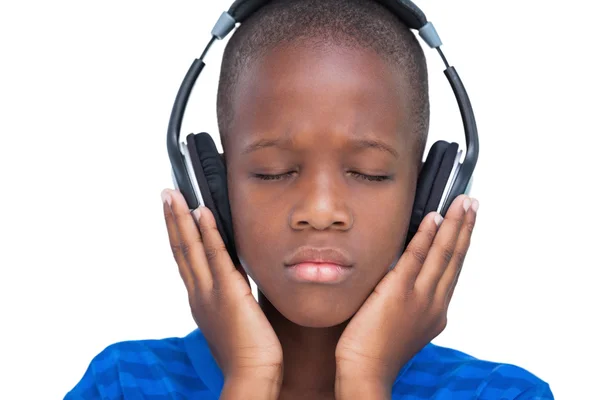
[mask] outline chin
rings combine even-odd
[[[317,309],[313,309],[306,307],[290,307],[290,310],[283,310],[289,312],[279,312],[287,319],[297,325],[309,328],[328,328],[337,326],[347,321],[355,314],[357,310],[349,309],[346,305],[343,309],[332,307],[323,307],[322,305]]]
[[[351,294],[346,290],[338,290],[322,285],[316,285],[312,287],[308,286],[296,290],[289,288],[286,291],[277,293],[272,297],[265,295],[274,308],[285,318],[295,324],[300,326],[312,328],[327,328],[337,326],[351,319],[361,306],[365,299],[356,297],[356,292]]]

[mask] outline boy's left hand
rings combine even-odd
[[[437,213],[433,212],[426,216],[395,267],[384,277],[346,327],[337,345],[336,352],[336,398],[343,399],[356,395],[360,384],[360,392],[373,395],[374,391],[386,397],[390,396],[392,386],[402,367],[427,344],[446,328],[448,307],[469,246],[476,218],[477,200],[472,201],[465,195],[461,195],[454,201],[439,228],[435,221]]]

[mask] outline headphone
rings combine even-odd
[[[216,224],[226,247],[235,265],[239,262],[235,248],[232,219],[228,198],[226,169],[223,154],[219,153],[209,133],[189,134],[184,142],[179,141],[181,126],[188,99],[195,83],[205,64],[203,60],[213,43],[226,37],[236,26],[244,21],[270,0],[235,0],[228,11],[222,13],[211,32],[212,37],[200,57],[194,60],[180,87],[171,113],[167,135],[167,148],[172,170],[173,184],[182,194],[191,210],[203,205],[209,208],[215,217]],[[386,7],[411,29],[416,30],[429,47],[437,50],[446,68],[444,72],[453,90],[461,114],[467,146],[464,161],[460,162],[463,151],[457,143],[438,141],[432,145],[419,174],[406,244],[412,239],[424,217],[430,212],[435,210],[444,216],[453,201],[461,194],[469,193],[479,152],[479,143],[476,122],[470,100],[455,68],[449,65],[441,49],[442,42],[433,25],[413,2],[406,0],[376,0]]]

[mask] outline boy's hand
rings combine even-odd
[[[336,350],[336,399],[352,398],[357,389],[357,385],[370,392],[382,393],[383,398],[389,398],[394,381],[403,366],[418,352],[445,329],[448,306],[469,246],[476,218],[477,200],[472,202],[467,196],[461,195],[452,204],[439,229],[434,218],[440,215],[433,212],[426,216],[395,268],[385,276],[349,323],[339,340]]]
[[[194,211],[194,219],[182,194],[176,190],[164,190],[163,195],[163,206],[170,244],[188,293],[192,314],[197,325],[207,340],[211,351],[224,375],[225,381],[224,393],[228,393],[234,398],[252,386],[255,398],[277,398],[281,383],[283,370],[283,355],[280,343],[273,329],[253,296],[245,276],[237,270],[233,264],[218,230],[212,213],[208,208],[202,207]]]

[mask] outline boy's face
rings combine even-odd
[[[380,280],[396,262],[402,250],[413,204],[420,154],[414,154],[414,138],[411,133],[409,96],[402,76],[375,54],[367,50],[354,50],[333,46],[317,48],[308,46],[283,46],[266,54],[242,74],[233,101],[234,119],[225,144],[228,166],[228,184],[237,248],[243,266],[262,292],[282,315],[296,324],[312,327],[330,327],[346,321],[356,312]],[[343,274],[334,282],[306,282],[298,278],[287,264],[301,246],[318,249],[337,249],[347,257]],[[390,176],[383,180],[370,180],[364,176]],[[260,141],[261,145],[248,152],[248,147]]]

